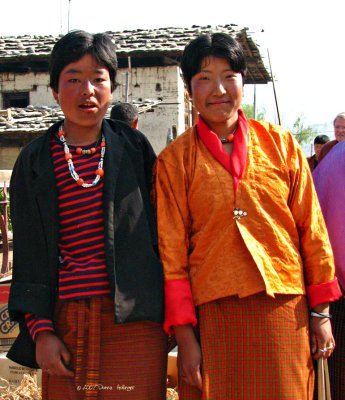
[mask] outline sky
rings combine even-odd
[[[281,124],[290,129],[298,117],[302,117],[305,126],[326,125],[330,126],[336,114],[345,111],[345,52],[344,48],[345,0],[330,0],[321,2],[317,0],[246,0],[240,1],[170,0],[121,0],[99,0],[92,2],[81,0],[1,0],[0,36],[17,36],[25,34],[38,35],[57,35],[67,33],[68,29],[83,29],[94,33],[98,32],[173,27],[189,27],[193,25],[215,25],[235,24],[239,27],[246,27],[259,47],[268,71],[270,67],[267,54],[269,53]],[[256,85],[256,102],[258,111],[264,111],[267,120],[278,123],[276,104],[272,83],[265,85]],[[253,85],[247,85],[244,89],[244,102],[249,103],[253,102]]]

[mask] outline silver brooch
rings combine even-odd
[[[247,212],[242,210],[239,208],[235,208],[233,211],[234,216],[233,219],[235,219],[239,220],[243,217],[247,216]]]

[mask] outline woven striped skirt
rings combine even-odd
[[[313,363],[310,352],[308,324],[309,320],[305,296],[287,295],[277,295],[274,299],[262,293],[240,299],[236,295],[198,306],[200,339],[202,352],[202,366],[203,392],[186,384],[179,378],[179,400],[252,400],[256,399],[269,400],[311,400],[313,395],[314,379]]]
[[[63,341],[72,355],[72,361],[70,367],[75,373],[75,378],[51,376],[43,372],[42,379],[42,394],[43,400],[82,400],[87,399],[110,400],[162,400],[166,398],[167,342],[167,338],[160,324],[148,321],[123,324],[114,324],[113,302],[111,298],[102,297],[85,300],[58,303],[56,310],[55,327],[58,335]]]

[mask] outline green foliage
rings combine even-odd
[[[253,104],[243,103],[241,107],[247,119],[254,119],[254,106]],[[255,119],[260,121],[265,120],[265,110],[263,109],[259,109],[261,110],[257,111]]]
[[[292,131],[295,137],[299,144],[303,145],[301,144],[309,143],[318,133],[315,129],[309,126],[304,127],[304,117],[305,116],[302,115],[298,116],[295,122],[294,122]]]

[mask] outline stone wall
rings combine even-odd
[[[16,146],[10,147],[2,147],[1,145],[0,150],[0,168],[6,170],[12,170],[15,162],[21,150],[21,147]],[[1,186],[1,181],[0,184]]]
[[[183,82],[180,76],[180,70],[178,66],[166,66],[164,67],[150,67],[132,68],[130,72],[126,69],[119,69],[117,79],[119,85],[116,89],[113,95],[113,102],[120,101],[126,101],[130,102],[141,101],[148,99],[161,101],[159,107],[154,109],[150,112],[144,113],[140,115],[139,129],[145,132],[157,154],[165,147],[168,130],[175,126],[178,134],[182,133],[185,129],[184,116],[184,87]],[[56,104],[49,87],[49,78],[48,73],[34,73],[22,74],[2,73],[0,76],[0,93],[5,92],[26,91],[30,91],[30,104],[35,107],[40,106],[46,106],[51,107],[56,106]],[[7,168],[6,163],[1,160],[2,168]],[[0,96],[0,110],[2,107],[2,96]]]
[[[166,142],[168,130],[175,126],[178,134],[185,132],[184,113],[184,85],[180,75],[180,69],[176,66],[170,66],[168,67],[163,67],[133,68],[131,75],[132,79],[129,79],[128,90],[128,101],[150,99],[160,99],[162,102],[150,112],[139,115],[139,128],[148,138],[157,154],[166,146]],[[127,70],[120,70],[117,80],[121,84],[115,91],[113,97],[115,101],[126,101],[126,76]]]
[[[48,73],[28,73],[24,74],[16,73],[17,74],[9,73],[0,73],[0,93],[13,92],[29,92],[30,104],[37,106],[47,105],[48,106],[54,106],[56,104],[49,87],[49,77]],[[3,109],[3,97],[0,95],[0,109]]]

